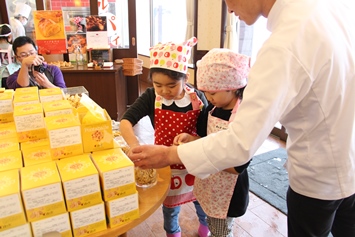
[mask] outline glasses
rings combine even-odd
[[[37,51],[33,50],[31,51],[30,51],[27,53],[21,53],[16,57],[21,58],[22,58],[22,59],[27,57],[33,55],[37,54]]]

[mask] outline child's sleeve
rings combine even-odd
[[[150,117],[153,127],[154,127],[153,123],[154,119],[154,108],[155,96],[154,89],[152,88],[147,88],[147,89],[142,95],[138,97],[134,103],[128,108],[120,120],[124,119],[129,120],[132,125],[133,126],[138,123],[140,119],[148,115]]]
[[[196,89],[196,93],[203,103],[203,107],[200,112],[200,114],[197,121],[197,133],[200,137],[204,137],[207,136],[207,129],[208,111],[210,110],[210,106],[207,101],[203,93],[197,90]]]

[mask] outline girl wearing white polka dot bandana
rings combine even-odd
[[[203,93],[195,89],[187,83],[189,78],[188,69],[188,61],[191,55],[191,48],[197,43],[197,39],[194,37],[185,42],[178,44],[171,42],[163,44],[158,44],[150,49],[150,71],[149,75],[153,84],[153,88],[148,88],[134,103],[125,113],[120,123],[120,129],[123,137],[127,143],[131,148],[140,144],[134,133],[133,127],[142,117],[149,116],[155,131],[155,144],[169,146],[173,145],[173,141],[174,137],[181,133],[187,133],[193,136],[201,136],[205,126],[202,123],[202,115],[207,105],[207,101]],[[206,215],[193,194],[193,186],[195,177],[187,173],[186,168],[182,165],[172,165],[171,170],[172,174],[170,191],[163,204],[164,228],[168,237],[181,237],[181,231],[178,219],[180,211],[180,205],[193,201],[195,205],[200,224],[198,228],[199,237],[207,237],[209,231],[207,226]]]
[[[206,110],[207,114],[206,119],[206,135],[222,130],[227,129],[229,122],[232,121],[243,98],[243,91],[247,84],[247,77],[250,67],[250,58],[245,55],[238,54],[228,49],[211,49],[197,64],[197,85],[198,89],[204,92],[206,97],[210,103]],[[249,183],[247,169],[250,161],[241,166],[229,168],[225,170],[211,175],[207,178],[203,179],[196,178],[193,192],[203,209],[207,215],[208,226],[211,233],[210,237],[233,237],[233,228],[234,218],[242,216],[246,211],[249,201]],[[185,133],[177,136],[174,140],[175,144],[189,142],[197,139],[198,137]]]

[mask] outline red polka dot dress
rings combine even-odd
[[[173,144],[173,140],[175,136],[181,133],[188,133],[196,136],[196,125],[202,104],[203,104],[191,88],[185,87],[185,91],[189,96],[193,109],[185,112],[177,112],[175,111],[162,109],[163,98],[157,94],[155,102],[155,144],[170,146]],[[172,207],[196,200],[192,192],[194,181],[194,176],[188,174],[184,166],[179,164],[170,166],[172,174],[170,191],[163,204],[168,207]]]

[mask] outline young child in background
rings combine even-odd
[[[0,27],[0,77],[1,87],[6,88],[6,81],[7,77],[11,74],[9,71],[8,67],[13,61],[14,63],[14,56],[12,50],[12,33],[10,25],[6,24],[1,24]]]
[[[232,121],[243,98],[243,91],[247,84],[247,78],[250,60],[247,56],[235,53],[228,49],[211,49],[197,64],[197,85],[198,89],[204,92],[207,99],[210,103],[205,112],[207,113],[205,126],[207,135],[227,128],[230,121]],[[208,226],[212,237],[233,237],[233,228],[234,218],[245,214],[249,201],[249,182],[247,169],[249,162],[242,166],[231,168],[225,170],[211,175],[205,179],[196,178],[193,192],[203,209],[207,215]],[[198,137],[183,133],[174,138],[174,144],[176,145],[198,139]]]
[[[134,133],[133,126],[142,118],[148,115],[155,131],[155,144],[169,146],[173,145],[173,140],[175,136],[181,133],[186,133],[194,135],[200,135],[200,131],[206,129],[197,125],[201,124],[201,114],[207,106],[207,101],[202,92],[195,90],[187,84],[189,75],[188,72],[188,63],[191,53],[191,48],[197,43],[197,39],[194,37],[189,40],[181,44],[169,43],[156,45],[150,49],[150,69],[149,76],[153,84],[153,88],[148,88],[133,104],[125,113],[120,122],[120,130],[123,137],[127,143],[131,148],[140,144]],[[206,237],[209,231],[207,225],[206,216],[193,194],[194,176],[188,174],[183,165],[171,165],[172,176],[170,190],[167,197],[163,202],[164,228],[168,237],[181,237],[181,230],[178,219],[180,211],[180,205],[193,201],[196,209],[200,224],[198,231],[200,237]]]

